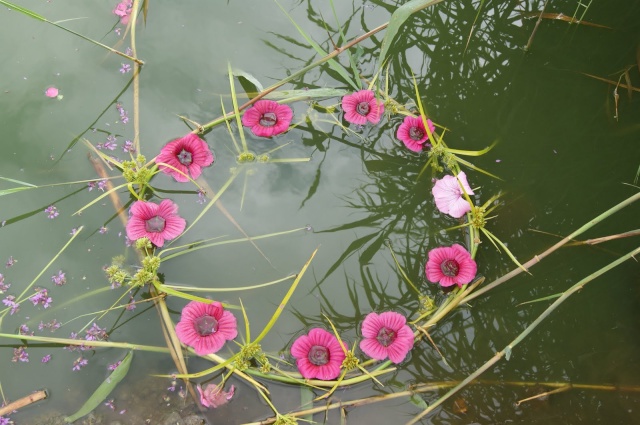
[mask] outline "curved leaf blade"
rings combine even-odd
[[[74,414],[65,418],[65,422],[71,423],[88,414],[104,401],[116,386],[126,375],[129,369],[134,351],[129,351],[129,352],[122,361],[111,374],[97,389],[79,410]]]

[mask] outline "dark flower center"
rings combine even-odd
[[[458,275],[459,269],[459,265],[457,261],[453,260],[447,260],[441,263],[441,270],[444,275],[450,277],[454,277]]]
[[[191,152],[187,151],[183,148],[180,153],[177,156],[178,161],[183,165],[188,166],[192,163],[192,156]]]
[[[158,233],[163,231],[165,227],[165,219],[159,216],[155,216],[145,221],[145,230],[148,232],[154,233]]]
[[[261,117],[259,121],[259,124],[264,127],[270,127],[274,126],[277,122],[277,115],[273,112],[265,112]]]
[[[361,115],[364,116],[366,116],[370,111],[370,107],[369,102],[360,102],[356,107],[356,112]]]
[[[328,349],[324,346],[315,345],[311,347],[311,348],[308,354],[308,359],[313,365],[320,366],[325,365],[329,360],[329,353]]]
[[[377,336],[376,338],[377,340],[382,346],[387,347],[393,343],[393,342],[396,338],[396,333],[392,330],[388,328],[384,327],[382,327],[379,331]]]
[[[215,333],[218,329],[218,322],[213,316],[205,315],[195,320],[195,325],[196,329],[200,336],[207,336]]]
[[[413,140],[418,141],[422,139],[424,137],[425,133],[421,128],[414,126],[410,128],[409,133],[409,137]]]

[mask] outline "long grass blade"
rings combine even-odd
[[[379,67],[383,64],[394,40],[400,28],[411,15],[421,10],[439,3],[444,0],[412,0],[405,3],[394,11],[388,25],[386,34],[381,44],[380,55],[378,61]]]
[[[243,152],[248,153],[248,148],[246,140],[239,110],[238,105],[236,94],[233,74],[230,63],[228,63],[228,70],[230,86],[233,108],[237,124],[238,130],[241,140],[243,148]]]
[[[276,310],[270,320],[260,334],[255,340],[254,343],[259,343],[268,333],[274,325],[277,320],[288,302],[307,269],[311,263],[317,252],[319,248],[316,248],[299,273]]]
[[[76,413],[65,418],[65,422],[71,423],[88,414],[92,411],[104,401],[118,384],[125,377],[129,370],[133,354],[133,351],[129,351],[123,360],[109,376],[101,384],[92,395]]]

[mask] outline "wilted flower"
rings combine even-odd
[[[426,276],[429,281],[439,284],[444,287],[448,287],[456,284],[460,287],[471,282],[475,277],[477,270],[477,264],[470,254],[465,248],[458,244],[455,244],[450,247],[441,247],[432,249],[428,255],[428,260],[425,269]]]
[[[223,391],[223,385],[207,384],[204,389],[198,384],[196,387],[200,396],[200,401],[202,405],[208,408],[216,408],[221,406],[227,403],[234,396],[235,388],[232,384],[229,392]]]
[[[376,125],[381,119],[384,109],[384,104],[375,99],[374,91],[368,90],[360,90],[360,91],[347,95],[342,98],[342,107],[344,111],[344,116],[345,120],[353,124],[364,125],[368,121]]]
[[[291,355],[295,358],[298,369],[303,377],[307,379],[311,379],[315,378],[323,380],[329,380],[337,378],[340,374],[340,367],[346,356],[338,340],[335,335],[321,328],[312,328],[307,335],[302,335],[292,344],[291,351]]]
[[[263,99],[256,102],[246,111],[242,117],[242,124],[247,127],[250,127],[252,131],[256,136],[263,137],[269,137],[277,135],[287,131],[293,117],[293,110],[287,105],[283,105],[271,100],[265,100]]]
[[[362,335],[364,338],[360,343],[360,349],[368,356],[377,360],[383,360],[388,357],[393,363],[401,363],[413,346],[414,342],[414,335],[410,328],[406,323],[406,318],[400,313],[390,311],[379,314],[372,312],[367,315],[362,324]]]
[[[205,355],[214,353],[221,349],[226,340],[231,340],[237,337],[237,324],[235,316],[230,312],[225,310],[220,302],[206,303],[195,301],[190,301],[183,309],[181,315],[181,320],[177,324],[175,329],[179,340],[186,345],[193,347],[195,351],[198,355]]]

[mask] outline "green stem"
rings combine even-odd
[[[107,341],[90,341],[78,339],[61,338],[57,338],[37,336],[14,334],[10,334],[0,333],[0,338],[5,338],[21,340],[60,344],[65,345],[86,346],[97,347],[120,348],[124,348],[132,350],[166,353],[169,352],[168,348],[162,347],[143,345],[127,343]]]

